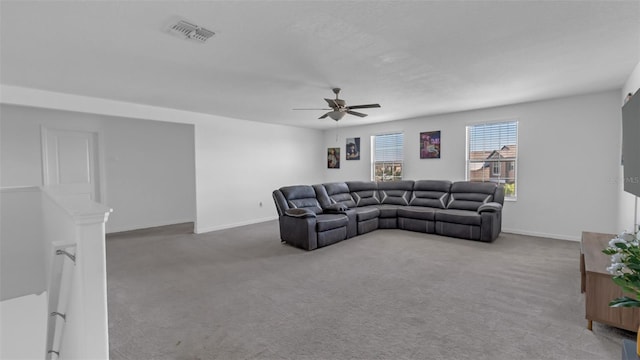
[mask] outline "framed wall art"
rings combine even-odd
[[[360,160],[360,138],[347,138],[346,141],[346,157],[345,155],[346,160]]]
[[[340,167],[340,149],[339,147],[337,148],[328,148],[327,157],[327,162],[328,168],[333,169],[339,169]]]
[[[432,159],[436,158],[439,159],[441,155],[441,131],[433,131],[429,132],[420,132],[420,159]]]

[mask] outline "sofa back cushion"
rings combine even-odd
[[[436,208],[445,209],[449,200],[449,192],[452,184],[450,181],[426,180],[419,180],[414,183],[412,198],[408,204],[412,206],[419,206]]]
[[[414,187],[414,181],[408,180],[400,180],[402,181],[382,182],[378,183],[378,190],[381,204],[408,205],[412,195],[413,185]]]
[[[447,206],[448,209],[455,209],[476,211],[480,205],[493,201],[494,195],[498,185],[494,183],[487,183],[462,181],[453,183],[451,187],[448,205]]]
[[[284,197],[289,208],[303,208],[308,209],[317,214],[322,213],[322,209],[316,197],[316,193],[312,186],[306,185],[297,185],[293,186],[290,186],[279,188]]]
[[[330,201],[330,204],[341,204],[347,207],[351,208],[356,207],[356,203],[352,196],[348,186],[345,182],[338,182],[334,183],[328,183],[322,184],[325,189]]]
[[[378,193],[377,183],[369,181],[351,181],[346,183],[348,187],[353,199],[358,207],[362,206],[375,205],[380,204]]]

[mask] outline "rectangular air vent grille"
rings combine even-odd
[[[209,30],[190,23],[181,19],[180,21],[170,27],[170,31],[174,33],[180,34],[186,38],[204,42],[216,34],[214,32]]]

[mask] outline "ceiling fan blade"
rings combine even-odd
[[[347,110],[346,113],[360,117],[365,117],[369,115],[366,114],[357,112],[349,110]]]
[[[365,105],[361,105],[347,106],[348,109],[353,109],[370,108],[378,108],[382,107],[378,104],[367,104]]]
[[[327,117],[329,117],[327,116],[331,113],[329,112],[330,113],[326,113],[317,119],[323,119]]]
[[[308,110],[327,111],[332,110],[334,109],[321,108],[323,109],[317,108],[295,108],[291,110]]]
[[[325,100],[331,108],[335,109],[340,107],[338,103],[333,99],[329,99],[325,98]]]

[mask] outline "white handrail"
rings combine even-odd
[[[48,288],[48,312],[47,329],[46,352],[45,359],[49,360],[60,357],[60,348],[64,331],[64,325],[66,321],[67,309],[73,277],[73,273],[75,270],[76,243],[70,243],[52,242],[52,259],[50,273],[51,276]]]

